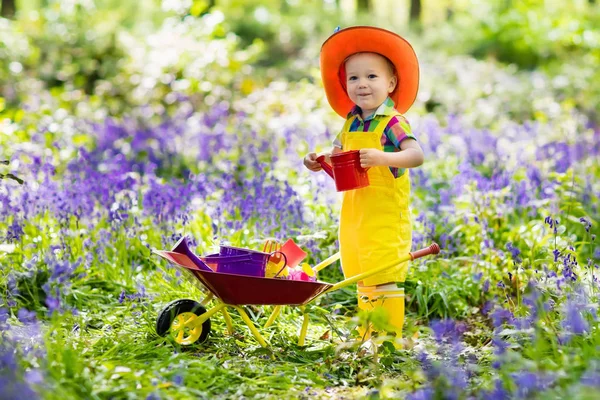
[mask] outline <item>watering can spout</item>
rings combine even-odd
[[[326,173],[332,178],[334,178],[333,169],[326,161],[324,155],[320,156],[315,160],[321,165],[321,166]]]
[[[212,272],[212,269],[203,261],[197,256],[194,253],[190,247],[188,241],[189,240],[187,236],[183,236],[176,244],[171,251],[173,253],[184,255],[189,259],[199,268],[203,270]]]

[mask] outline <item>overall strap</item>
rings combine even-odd
[[[353,116],[347,119],[342,129],[342,132],[348,132],[352,124],[357,117],[356,115]]]

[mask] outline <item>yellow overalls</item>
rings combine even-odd
[[[409,169],[400,177],[395,179],[388,166],[378,166],[368,169],[369,187],[344,192],[340,219],[339,236],[342,269],[346,278],[350,277],[386,263],[391,266],[411,249],[412,233],[409,205],[410,190]],[[393,290],[378,290],[375,286],[387,283],[404,282],[408,271],[408,263],[396,263],[397,267],[392,267],[387,271],[359,282],[358,291],[358,308],[365,309],[380,306],[387,310],[390,324],[395,328],[396,336],[401,337],[404,318],[404,291],[401,287]],[[374,148],[384,151],[381,141],[384,129],[395,114],[380,120],[374,132],[348,132],[352,122],[357,116],[348,119],[343,128],[341,136],[342,147],[344,151],[366,148]]]

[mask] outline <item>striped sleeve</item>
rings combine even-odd
[[[387,126],[385,131],[388,139],[396,148],[400,149],[400,143],[404,140],[408,138],[412,139],[417,140],[413,133],[408,120],[402,116],[394,116],[390,121]]]

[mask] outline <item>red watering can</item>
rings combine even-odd
[[[362,188],[369,185],[369,181],[367,171],[370,168],[362,168],[360,164],[360,153],[358,149],[350,151],[333,154],[330,156],[332,165],[330,166],[325,160],[325,155],[319,156],[316,160],[322,166],[323,170],[333,178],[338,192]]]

